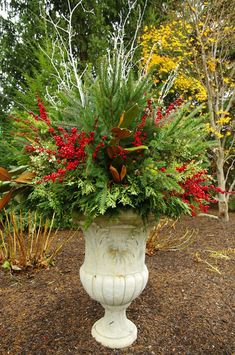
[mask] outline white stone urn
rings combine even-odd
[[[84,288],[91,298],[101,303],[105,310],[104,316],[95,323],[92,328],[92,336],[103,345],[110,348],[122,348],[130,345],[137,339],[137,329],[134,323],[127,319],[126,314],[126,309],[130,305],[131,301],[138,297],[145,287],[148,279],[148,272],[145,262],[145,250],[147,231],[143,224],[141,218],[131,211],[129,211],[121,214],[118,220],[112,220],[107,217],[98,217],[84,233],[85,241],[85,259],[83,264],[80,269],[80,277]]]

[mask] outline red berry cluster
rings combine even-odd
[[[169,114],[173,111],[178,107],[182,105],[183,101],[181,98],[176,99],[174,102],[173,102],[166,108],[165,113],[166,117],[170,115]]]
[[[59,127],[60,134],[52,135],[52,139],[53,138],[57,147],[57,151],[53,154],[57,157],[56,158],[58,164],[63,164],[64,168],[61,168],[51,174],[45,176],[44,180],[48,181],[51,180],[54,182],[55,180],[63,178],[67,170],[68,171],[75,170],[80,164],[85,162],[86,156],[85,147],[94,141],[94,132],[91,132],[88,134],[84,132],[78,133],[76,128],[72,128],[69,133],[61,127]]]
[[[185,163],[181,166],[176,168],[176,171],[182,173],[180,172],[184,172],[187,168],[187,164]]]
[[[40,114],[40,116],[39,116],[41,119],[42,120],[49,126],[51,125],[51,123],[48,117],[46,110],[42,101],[39,96],[37,99],[37,101]]]
[[[31,116],[33,116],[36,121],[42,120],[43,121],[49,126],[51,125],[51,122],[48,116],[44,105],[40,97],[37,97],[37,103],[39,110],[39,115],[37,115],[32,112],[30,112]]]
[[[183,102],[184,101],[180,98],[178,98],[165,109],[162,108],[160,107],[157,108],[156,116],[154,120],[155,125],[158,125],[163,118],[167,118],[170,114],[173,111],[177,109],[177,107],[181,106]],[[164,110],[164,113],[163,111]]]
[[[158,107],[156,115],[154,122],[156,125],[160,122],[158,121],[161,121],[163,117],[163,115],[160,108]]]
[[[196,215],[198,209],[203,212],[208,212],[209,204],[217,201],[212,197],[211,193],[217,191],[213,184],[208,185],[207,183],[206,172],[207,171],[203,170],[186,179],[185,182],[178,184],[183,188],[184,192],[180,195],[183,202],[187,203],[190,207],[192,216]],[[184,165],[184,170],[181,170],[182,173],[187,167],[185,163]]]
[[[26,144],[25,149],[28,153],[33,152],[37,151],[36,150],[36,148],[31,145],[27,145]]]
[[[133,143],[131,144],[137,147],[143,145],[143,141],[147,138],[147,134],[142,132],[145,125],[146,121],[148,115],[146,113],[142,116],[141,121],[141,122],[137,127],[137,129],[135,133],[134,134],[134,140],[130,143]]]
[[[56,129],[52,127],[44,106],[41,99],[38,96],[38,104],[40,115],[36,115],[32,114],[35,120],[41,119],[49,126],[48,131],[56,146],[55,151],[50,150],[43,147],[38,134],[38,139],[35,139],[36,145],[27,145],[25,148],[27,152],[32,153],[46,153],[48,160],[55,161],[59,168],[55,171],[48,175],[44,176],[43,180],[48,181],[50,180],[54,182],[58,179],[59,181],[63,181],[66,172],[77,169],[79,165],[85,162],[86,158],[86,153],[85,151],[86,147],[94,141],[94,132],[84,133],[86,132],[78,132],[77,128],[72,128],[68,131],[62,127],[59,127]]]

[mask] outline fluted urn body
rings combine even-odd
[[[107,217],[98,217],[84,233],[85,239],[85,259],[80,271],[80,275],[81,281],[85,289],[91,298],[101,303],[105,310],[105,315],[92,326],[92,334],[94,338],[105,346],[112,348],[122,348],[130,345],[137,339],[137,329],[133,322],[126,318],[126,309],[130,305],[131,301],[138,297],[143,290],[148,280],[148,272],[145,262],[145,248],[147,232],[140,217],[129,211],[126,213],[121,213],[119,220],[111,220]]]

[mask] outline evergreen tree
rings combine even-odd
[[[47,31],[45,26],[45,22],[40,16],[40,9],[44,9],[53,19],[61,19],[69,13],[68,2],[55,0],[50,1],[44,0],[25,0],[19,1],[11,0],[5,3],[7,14],[7,18],[1,18],[1,24],[2,36],[0,42],[2,50],[0,56],[0,63],[2,70],[2,85],[0,101],[1,114],[5,113],[13,106],[17,106],[16,92],[19,91],[25,93],[30,85],[32,90],[34,85],[37,80],[43,84],[43,76],[49,78],[45,72],[45,65],[48,67],[48,63],[43,66],[38,51],[39,45],[45,48],[45,42],[47,42]],[[97,60],[105,51],[107,47],[109,34],[112,29],[112,25],[120,21],[120,12],[125,17],[129,10],[128,2],[124,0],[119,1],[115,0],[95,1],[84,0],[74,14],[72,23],[75,34],[73,38],[73,50],[75,57],[79,58],[82,70],[88,62],[94,64]],[[143,19],[144,24],[149,24],[161,21],[167,16],[169,8],[174,8],[177,3],[170,0],[160,1],[148,0]],[[136,0],[137,6],[132,12],[127,24],[127,42],[133,34],[139,14],[138,7],[144,8],[145,0]],[[70,1],[71,8],[77,4],[77,0]],[[49,36],[51,36],[51,28],[47,25]]]

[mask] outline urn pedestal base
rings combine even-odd
[[[122,348],[130,346],[137,338],[137,328],[133,322],[126,318],[126,309],[129,305],[129,304],[121,306],[110,306],[102,305],[105,309],[105,316],[96,322],[93,326],[91,332],[96,341],[107,347],[112,348]]]
[[[148,272],[145,262],[145,245],[147,232],[140,218],[135,213],[125,212],[120,215],[118,221],[113,221],[106,217],[98,217],[84,233],[85,239],[85,259],[83,264],[80,269],[80,278],[83,286],[91,298],[101,303],[105,311],[105,315],[92,326],[92,335],[98,342],[107,347],[112,348],[123,348],[131,345],[137,339],[137,328],[126,316],[126,309],[134,299],[140,295],[146,285],[148,278]]]

